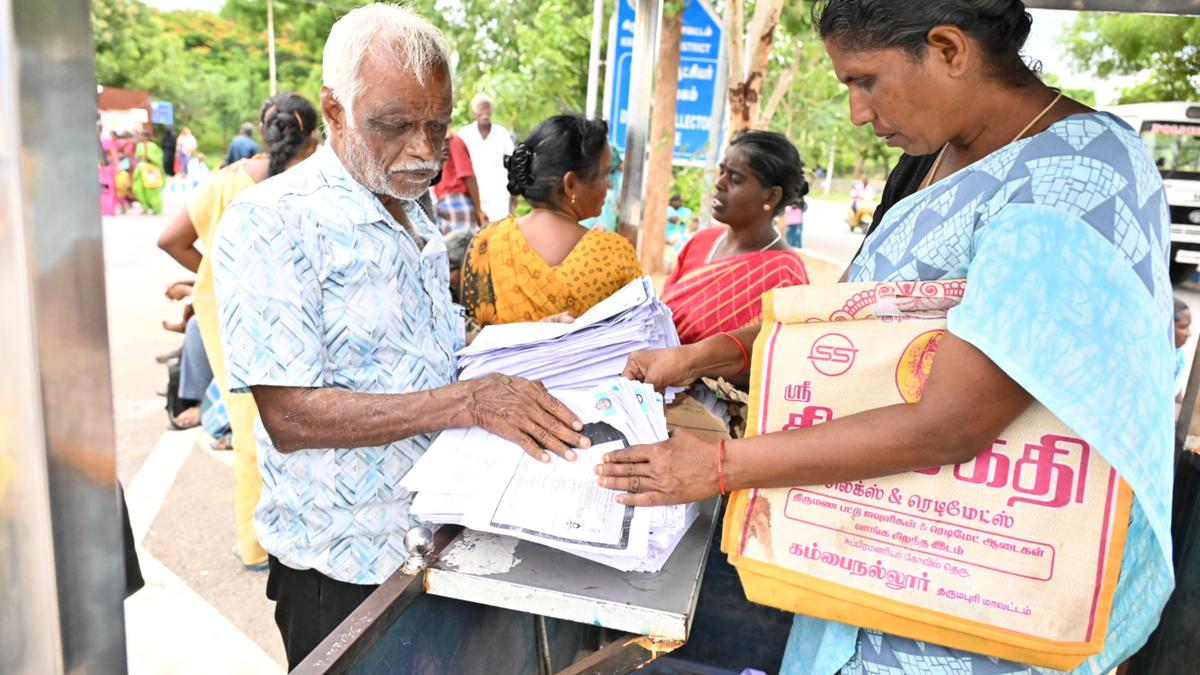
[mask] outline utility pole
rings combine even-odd
[[[267,0],[267,21],[268,43],[269,73],[269,90],[272,97],[276,95],[277,91],[276,65],[275,50],[275,35],[273,17],[273,0]]]

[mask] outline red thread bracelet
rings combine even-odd
[[[722,438],[718,440],[718,466],[717,471],[719,492],[723,496],[728,494],[724,482],[724,470],[723,466],[725,455],[725,439]]]
[[[741,370],[737,371],[740,373],[746,372],[750,366],[750,358],[749,354],[738,338],[729,332],[722,332],[718,334],[728,338],[736,344],[743,357],[743,364]]]

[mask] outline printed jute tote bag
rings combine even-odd
[[[1124,546],[1132,492],[1094,448],[1036,402],[971,462],[852,483],[738,491],[731,495],[721,542],[751,602],[1024,663],[1066,670],[1101,651]],[[778,288],[764,297],[763,329],[755,344],[747,436],[805,427],[870,409],[919,400],[946,326],[946,312],[963,297],[966,281],[866,283]]]

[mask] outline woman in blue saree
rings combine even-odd
[[[1162,182],[1137,134],[1117,118],[1076,103],[1044,85],[1019,56],[1032,21],[1018,0],[827,0],[820,5],[818,25],[838,78],[848,86],[851,118],[911,155],[935,157],[917,191],[893,205],[847,270],[848,281],[968,279],[964,301],[949,313],[948,328],[921,402],[872,410],[811,427],[725,443],[724,488],[779,487],[851,481],[970,460],[1036,399],[1091,444],[1132,487],[1134,498],[1122,567],[1102,652],[1086,660],[1072,672],[1103,674],[1138,650],[1154,628],[1173,585],[1169,525],[1172,455],[1172,297],[1167,273],[1168,217]],[[1033,673],[1044,669],[803,616],[795,617],[782,671],[796,674]],[[668,442],[611,453],[599,470],[601,485],[625,492],[616,498],[631,505],[677,503],[709,498],[720,491],[716,445],[679,431]],[[659,386],[688,384],[701,375],[728,376],[743,372],[758,327],[726,334],[680,348],[633,354],[625,374]]]

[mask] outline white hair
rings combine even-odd
[[[438,67],[448,68],[450,49],[444,36],[438,28],[406,7],[382,3],[374,3],[354,9],[339,19],[332,27],[324,47],[323,58],[323,84],[331,90],[334,97],[346,112],[348,126],[353,126],[351,108],[364,89],[360,73],[362,64],[367,57],[391,59],[396,67],[414,74],[419,83],[424,84],[424,77]]]
[[[484,104],[492,105],[493,102],[490,96],[485,93],[478,93],[471,99],[470,106],[471,111],[473,112],[477,111],[480,106]]]

